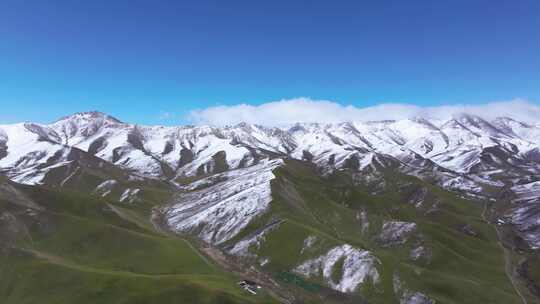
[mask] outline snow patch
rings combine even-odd
[[[128,203],[132,203],[137,199],[137,195],[140,191],[141,190],[137,188],[131,189],[132,188],[127,188],[121,195],[120,199],[118,200],[121,202],[127,201]]]
[[[263,267],[269,263],[270,261],[270,259],[268,258],[262,258],[261,260],[260,258],[259,265]]]
[[[333,248],[326,254],[315,259],[306,261],[300,265],[294,268],[294,272],[308,277],[320,275],[321,271],[323,277],[330,286],[334,289],[343,292],[354,292],[357,287],[369,279],[374,283],[379,283],[379,272],[375,266],[381,262],[368,251],[355,248],[345,243],[344,245]],[[341,271],[339,280],[335,282],[332,275],[335,265],[343,258],[343,265]]]
[[[220,244],[234,237],[254,219],[266,212],[272,199],[270,181],[275,178],[272,171],[284,162],[280,159],[274,160],[263,160],[258,164],[250,167],[233,170],[217,175],[211,178],[220,181],[207,187],[177,196],[174,205],[163,209],[168,226],[176,232],[189,232],[197,234],[200,238],[209,243]],[[208,178],[195,183],[197,185],[208,183]],[[187,187],[197,189],[196,185]]]
[[[261,229],[255,232],[236,243],[233,248],[228,252],[233,255],[248,257],[249,256],[255,256],[249,250],[256,246],[256,249],[260,249],[261,244],[265,241],[265,238],[268,233],[278,227],[281,221],[277,220],[267,225]]]
[[[361,232],[364,236],[367,233],[369,228],[370,224],[366,210],[362,210],[359,212],[357,212],[356,217],[356,219],[360,221],[361,228]]]
[[[398,296],[400,304],[435,304],[436,302],[428,297],[424,293],[411,291],[407,289],[397,273],[394,273],[393,279],[393,283],[394,293]]]
[[[420,243],[415,245],[410,251],[409,255],[410,257],[413,261],[424,260],[428,263],[431,259],[431,251],[424,245]]]
[[[111,180],[106,180],[100,184],[95,188],[93,192],[103,197],[107,196],[118,183],[116,180],[110,179]]]
[[[301,248],[300,254],[302,254],[307,250],[308,250],[313,247],[313,246],[317,240],[317,237],[312,235],[310,235],[304,240],[302,250]]]
[[[522,202],[540,201],[540,181],[539,181],[514,186],[510,189],[516,194],[516,198],[512,201],[516,203]]]
[[[540,203],[522,203],[520,206],[511,210],[510,217],[511,222],[514,226],[520,236],[527,241],[529,245],[532,249],[536,250],[540,249]]]
[[[387,221],[383,223],[382,229],[378,237],[383,246],[393,246],[403,244],[406,242],[413,232],[417,230],[417,225],[411,222],[395,221]]]

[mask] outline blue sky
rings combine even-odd
[[[241,103],[260,105],[267,102],[304,96],[359,107],[373,106],[382,103],[405,103],[423,106],[484,103],[521,97],[537,104],[540,100],[540,0],[495,1],[228,1],[178,1],[43,1],[3,0],[0,6],[0,123],[27,120],[47,122],[72,112],[90,110],[104,111],[127,121],[148,124],[174,124],[188,122],[186,118],[191,110],[219,106],[231,106]]]

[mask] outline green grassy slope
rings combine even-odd
[[[371,303],[399,303],[393,287],[393,278],[397,274],[409,290],[423,292],[439,303],[522,303],[505,273],[504,255],[498,244],[495,230],[482,220],[483,203],[461,199],[455,194],[443,190],[413,177],[402,175],[389,169],[377,183],[353,183],[349,173],[343,172],[323,178],[318,175],[314,168],[301,162],[288,161],[286,166],[276,169],[277,178],[273,182],[273,197],[272,212],[259,220],[259,225],[273,218],[280,218],[284,220],[278,228],[269,232],[260,246],[251,248],[258,256],[268,258],[270,262],[262,268],[277,274],[291,270],[303,261],[322,255],[331,248],[345,243],[370,251],[382,262],[378,268],[381,278],[380,283],[374,285],[370,283],[365,284],[357,291]],[[405,245],[385,246],[379,242],[378,236],[383,222],[388,220],[414,222],[417,226],[417,232]],[[414,261],[410,257],[410,250],[416,242],[420,242],[431,251],[429,261],[421,260]],[[408,201],[420,189],[425,189],[426,194],[421,207],[416,207]],[[314,236],[319,240],[313,248],[301,253],[304,240],[309,236]],[[363,232],[357,214],[365,210],[369,221],[369,228]],[[326,286],[324,280],[320,277],[301,280],[297,282],[310,282],[316,286]],[[468,225],[475,235],[465,233],[462,227]],[[384,179],[384,187],[380,186]]]
[[[72,191],[60,191],[37,187],[15,186],[43,210],[33,210],[20,206],[4,197],[0,201],[0,214],[8,214],[15,220],[8,222],[0,222],[10,228],[4,231],[13,231],[10,244],[0,249],[0,303],[168,303],[275,303],[265,292],[252,296],[235,285],[238,278],[224,272],[206,259],[184,240],[160,234],[152,229],[148,220],[136,206],[121,205],[115,206],[124,213],[131,215],[132,221],[120,216],[110,207],[111,203],[94,196]]]
[[[236,237],[220,247],[226,251],[240,240],[251,236],[270,223],[278,223],[266,233],[259,243],[249,248],[254,256],[237,258],[238,264],[247,268],[253,265],[271,275],[302,303],[400,303],[394,282],[397,276],[408,291],[422,292],[438,303],[522,303],[505,271],[505,258],[494,228],[486,223],[482,216],[484,203],[466,200],[437,186],[391,169],[382,170],[376,177],[344,171],[323,177],[307,162],[287,160],[285,165],[275,170],[276,179],[272,181],[272,201],[269,211],[254,221]],[[239,278],[225,272],[208,257],[194,247],[201,244],[158,232],[150,221],[152,208],[171,197],[171,188],[166,183],[128,180],[118,172],[114,177],[119,183],[106,198],[91,194],[96,185],[113,176],[99,169],[77,171],[62,188],[15,186],[42,211],[15,204],[0,193],[0,241],[9,245],[0,246],[0,303],[274,303],[273,299],[263,291],[254,297],[234,284]],[[380,277],[379,283],[367,281],[351,295],[339,294],[331,290],[322,275],[307,278],[295,273],[293,269],[307,260],[324,255],[331,249],[344,243],[369,251],[381,262],[377,267]],[[386,245],[380,238],[381,226],[388,221],[415,222],[416,230],[404,244]],[[126,188],[138,188],[142,190],[134,203],[118,203],[118,198]],[[412,260],[409,252],[420,244],[429,250],[428,257]],[[536,280],[540,263],[527,264],[528,276]],[[332,268],[332,276],[338,278],[344,267],[342,259]],[[309,237],[316,239],[312,247],[305,249],[304,242]],[[414,203],[421,197],[421,204]]]
[[[264,302],[262,298],[249,297],[242,293],[233,282],[220,275],[144,275],[103,270],[99,270],[83,267],[76,267],[60,262],[56,263],[19,254],[14,253],[3,257],[0,280],[0,296],[5,304],[12,303],[16,304],[29,303],[255,303]]]

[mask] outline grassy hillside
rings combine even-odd
[[[154,206],[167,202],[172,193],[170,185],[158,182],[136,181],[117,176],[117,183],[107,196],[102,197],[94,192],[95,187],[111,177],[99,171],[79,171],[62,187],[47,188],[16,185],[0,180],[0,251],[0,299],[4,303],[276,303],[264,289],[254,297],[235,284],[246,273],[254,269],[270,276],[279,286],[280,295],[292,295],[297,303],[399,303],[407,293],[420,292],[438,303],[523,303],[513,284],[507,262],[508,258],[498,240],[496,231],[483,216],[485,203],[468,200],[414,177],[402,174],[390,168],[375,172],[340,171],[325,177],[307,162],[288,160],[274,172],[276,178],[271,182],[273,200],[268,211],[251,223],[239,235],[219,246],[227,254],[238,242],[255,238],[246,255],[229,257],[235,265],[215,261],[196,246],[211,246],[198,241],[164,233],[149,220]],[[336,292],[322,272],[307,277],[294,269],[306,261],[314,260],[345,244],[369,252],[376,258],[377,282],[370,277],[349,294]],[[385,239],[382,232],[384,225],[392,222],[413,223],[415,229],[404,239],[396,242]],[[533,282],[538,276],[540,263],[533,259],[521,268]],[[331,266],[332,281],[338,281],[346,266],[343,256]],[[141,189],[135,202],[118,202],[123,192],[129,188]],[[414,251],[421,247],[426,251],[418,258],[412,258]],[[79,184],[89,184],[86,189]]]
[[[179,275],[143,275],[134,273],[90,268],[72,265],[61,260],[52,262],[45,259],[32,257],[19,253],[13,253],[8,256],[3,256],[0,280],[0,297],[3,303],[114,303],[254,303],[269,302],[262,298],[248,296],[240,291],[232,280],[222,275],[201,275],[197,274]]]
[[[94,196],[68,191],[59,191],[36,187],[11,186],[11,192],[16,191],[34,204],[36,208],[28,208],[13,201],[13,195],[8,194],[0,195],[1,230],[11,235],[5,235],[0,257],[0,297],[2,303],[189,303],[274,303],[264,291],[254,297],[236,286],[237,278],[222,271],[184,240],[160,234],[152,229],[148,220],[144,225],[121,217],[110,203]],[[115,206],[120,210],[130,213],[134,219],[142,219],[141,212],[128,206]]]
[[[272,212],[263,217],[237,239],[244,237],[272,219],[279,218],[283,220],[279,227],[267,232],[261,245],[249,248],[259,259],[263,258],[269,261],[262,267],[287,283],[297,285],[308,292],[316,293],[329,284],[321,276],[308,278],[297,275],[292,270],[302,262],[322,255],[335,246],[346,244],[372,252],[381,262],[377,268],[380,274],[380,282],[376,284],[369,282],[361,285],[356,294],[361,295],[371,303],[400,303],[395,290],[394,278],[398,276],[408,290],[422,292],[438,303],[522,303],[505,272],[505,259],[498,243],[495,229],[482,219],[483,203],[469,201],[413,177],[400,174],[391,170],[382,173],[377,180],[353,182],[354,178],[346,171],[322,178],[313,167],[297,161],[288,161],[286,166],[276,169],[277,178],[273,182],[273,196]],[[382,244],[379,237],[383,223],[389,221],[402,221],[416,224],[416,231],[404,244],[390,245]],[[429,250],[429,258],[412,260],[409,253],[418,243]],[[302,250],[305,241],[309,236],[317,238],[315,245],[308,250]],[[370,226],[363,229],[359,213],[363,211]],[[422,194],[421,205],[415,206],[414,199],[418,192]],[[338,262],[334,266],[334,272],[339,273],[343,264]]]

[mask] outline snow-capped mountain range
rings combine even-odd
[[[401,166],[404,170],[416,175],[424,175],[434,171],[440,172],[439,183],[448,188],[479,192],[482,185],[502,186],[507,181],[517,184],[536,181],[530,177],[540,173],[540,126],[527,124],[504,116],[489,122],[479,117],[463,114],[446,121],[430,120],[422,118],[394,121],[350,122],[335,124],[302,123],[286,128],[268,127],[246,124],[225,127],[197,126],[166,127],[162,126],[143,126],[125,123],[111,116],[97,112],[84,112],[65,117],[51,124],[22,123],[0,126],[0,167],[6,176],[17,182],[38,185],[52,168],[69,164],[72,149],[85,151],[106,161],[146,177],[172,179],[214,173],[236,168],[251,166],[266,158],[287,157],[311,161],[324,172],[345,168],[361,171],[392,165]]]

